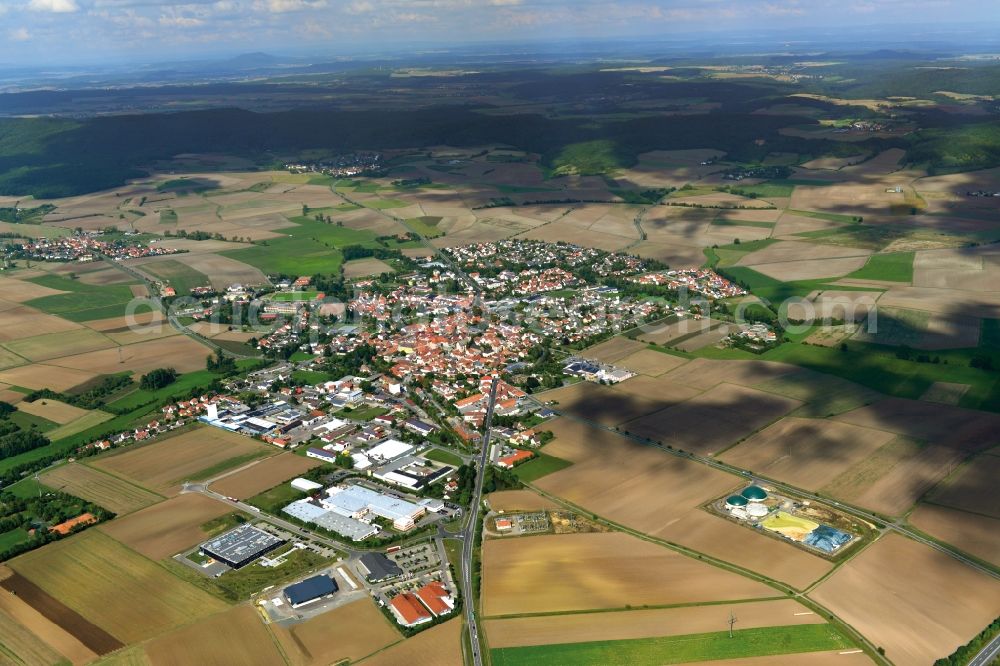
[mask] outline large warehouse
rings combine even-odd
[[[284,596],[292,608],[297,608],[321,599],[328,598],[338,591],[338,586],[330,576],[318,575],[289,586],[284,589]]]
[[[211,540],[200,545],[199,549],[201,553],[221,562],[234,569],[238,569],[249,564],[263,555],[281,546],[286,541],[248,524],[244,524]]]

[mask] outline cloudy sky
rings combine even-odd
[[[390,47],[415,42],[450,45],[462,42],[509,40],[594,39],[604,37],[669,37],[708,31],[771,29],[787,30],[790,40],[800,28],[843,26],[848,43],[851,29],[875,23],[898,25],[901,34],[918,24],[945,27],[961,22],[1000,22],[999,0],[572,0],[0,0],[0,63],[17,64],[71,63],[115,59],[127,62],[146,62],[164,58],[190,59],[204,55],[266,50],[287,53],[336,53]]]

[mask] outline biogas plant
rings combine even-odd
[[[877,527],[812,499],[802,499],[779,493],[762,485],[750,485],[738,491],[709,503],[706,508],[744,526],[792,543],[809,551],[830,559],[837,558],[860,542],[865,541],[868,534]]]

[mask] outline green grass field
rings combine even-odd
[[[823,624],[811,624],[736,630],[731,639],[726,631],[709,633],[650,638],[491,649],[492,660],[495,666],[540,666],[552,664],[572,664],[576,666],[648,666],[802,653],[853,648],[852,643],[832,626]]]
[[[876,280],[902,282],[912,282],[913,276],[913,263],[916,252],[904,252],[898,253],[875,254],[871,256],[862,268],[846,276],[853,279]]]
[[[70,293],[46,296],[28,301],[26,304],[48,313],[57,315],[70,321],[79,322],[121,316],[125,314],[126,306],[133,298],[132,293],[127,285],[109,285],[103,286],[91,285],[74,280],[54,275],[47,275],[29,279],[33,283]]]
[[[28,533],[23,529],[19,528],[14,529],[0,534],[0,551],[3,551],[20,543],[27,541],[30,537]]]
[[[208,276],[179,261],[173,260],[150,262],[143,265],[142,270],[167,283],[174,288],[178,296],[188,295],[192,287],[207,286],[212,284]]]
[[[295,224],[281,231],[288,236],[266,240],[266,245],[260,244],[247,248],[226,251],[220,254],[257,267],[264,273],[294,275],[336,273],[344,260],[338,249],[347,245],[360,244],[370,247],[378,247],[373,233],[319,222],[309,217],[294,217],[291,221]]]
[[[382,210],[405,207],[411,205],[398,199],[390,198],[383,198],[381,199],[369,200],[363,202],[366,207],[378,210]]]
[[[269,296],[270,300],[281,302],[298,302],[315,300],[320,292],[316,291],[302,291],[298,292],[284,292],[274,293]]]
[[[245,500],[247,503],[257,507],[263,511],[281,516],[281,509],[292,502],[301,499],[307,495],[305,493],[292,487],[289,483],[284,482],[264,492]]]
[[[540,453],[536,458],[518,466],[513,470],[520,480],[525,483],[531,483],[542,477],[560,470],[573,464],[569,461],[542,453]]]
[[[456,455],[447,451],[437,448],[433,448],[421,455],[427,459],[458,467],[463,464],[463,460]]]
[[[431,216],[423,216],[425,217],[411,218],[406,220],[406,224],[422,236],[429,238],[435,238],[441,236],[444,232],[437,228],[437,224],[443,219],[441,217]]]
[[[591,175],[612,174],[615,170],[624,165],[617,143],[611,140],[596,140],[566,145],[551,161],[554,176],[571,175]]]
[[[13,413],[9,416],[9,420],[23,429],[28,429],[35,428],[42,432],[48,432],[54,430],[60,426],[56,423],[37,415],[30,414],[19,410]]]

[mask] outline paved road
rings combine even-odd
[[[491,426],[499,380],[494,378],[491,385],[488,404],[484,422],[485,431],[482,440],[482,448],[477,471],[475,489],[471,502],[466,526],[463,532],[463,545],[461,578],[463,583],[466,622],[470,635],[472,663],[476,666],[482,666],[479,632],[475,614],[476,601],[472,581],[472,566],[475,547],[475,536],[478,525],[484,476],[488,463],[490,447]]]
[[[996,659],[1000,656],[1000,634],[989,643],[969,662],[968,666],[989,666]]]

